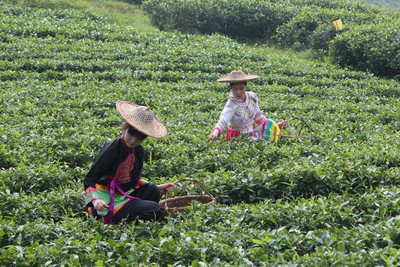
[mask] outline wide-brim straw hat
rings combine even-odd
[[[245,74],[243,71],[239,70],[233,70],[228,76],[217,79],[218,82],[223,82],[236,83],[245,82],[250,80],[254,80],[258,78],[259,78],[259,76],[251,74]]]
[[[148,136],[156,138],[162,138],[167,135],[167,131],[165,127],[159,119],[155,115],[152,110],[148,106],[144,106],[125,100],[118,100],[116,103],[117,110],[126,121],[129,124],[138,131]]]

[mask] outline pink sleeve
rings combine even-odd
[[[98,192],[97,188],[93,187],[88,187],[85,191],[84,196],[85,200],[85,204],[87,205],[95,199],[99,199],[100,198]]]
[[[222,132],[220,128],[219,127],[215,127],[214,130],[218,130],[219,134],[218,132],[218,136],[220,136]]]

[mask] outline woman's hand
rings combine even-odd
[[[92,203],[94,207],[97,211],[101,211],[105,209],[105,208],[109,208],[109,204],[108,206],[103,200],[99,199],[94,199],[92,202]]]
[[[220,133],[218,129],[214,129],[212,133],[208,136],[209,139],[213,141],[217,139],[219,137]]]
[[[169,183],[165,184],[157,185],[160,190],[161,195],[164,195],[171,192],[173,190],[174,186],[174,184],[172,183]]]
[[[281,130],[286,128],[288,123],[288,120],[283,120],[285,121],[282,121],[278,123],[277,123]]]

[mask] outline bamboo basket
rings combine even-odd
[[[192,201],[197,201],[203,204],[213,204],[216,202],[214,197],[210,193],[204,186],[203,184],[198,181],[194,179],[188,178],[183,178],[173,182],[174,184],[186,181],[191,181],[203,190],[207,194],[196,195],[192,195],[180,196],[169,198],[164,199],[159,202],[160,207],[164,209],[167,214],[175,214],[179,212],[187,211],[187,206],[189,206]]]

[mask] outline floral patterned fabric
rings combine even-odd
[[[257,95],[253,92],[246,92],[246,99],[247,100],[243,101],[239,98],[233,96],[227,101],[223,110],[220,116],[219,120],[214,129],[219,129],[220,134],[228,128],[227,136],[227,140],[234,136],[238,136],[246,133],[252,135],[253,130],[255,126],[260,125],[266,122],[267,118],[263,115],[259,107],[258,102]]]

